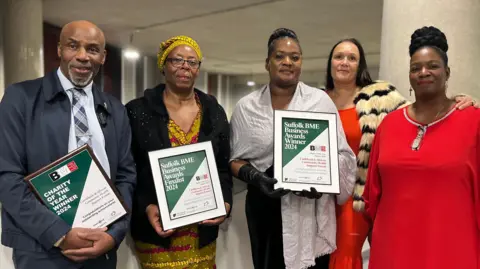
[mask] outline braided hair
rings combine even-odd
[[[415,31],[411,36],[411,42],[409,48],[409,52],[410,58],[418,50],[425,47],[430,47],[436,50],[443,60],[446,66],[448,66],[448,59],[447,52],[449,47],[447,41],[445,34],[437,28],[432,26],[427,27],[423,27]]]
[[[296,34],[293,30],[286,28],[277,28],[270,36],[268,42],[268,52],[267,59],[272,54],[275,48],[275,44],[278,39],[283,38],[290,38],[294,40],[299,46],[300,48],[300,43],[298,38]],[[301,52],[301,47],[300,50]]]

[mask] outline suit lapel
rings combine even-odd
[[[116,176],[114,173],[115,169],[112,169],[117,166],[116,160],[115,156],[117,156],[116,147],[116,143],[115,128],[111,113],[112,109],[111,104],[104,96],[101,92],[99,88],[94,83],[92,87],[93,99],[94,104],[95,108],[95,114],[97,114],[97,119],[102,129],[104,140],[105,138],[105,151],[107,154],[108,161],[110,168],[110,175],[113,180]]]
[[[56,130],[59,130],[59,139],[57,140],[59,143],[58,148],[60,157],[61,156],[63,156],[68,153],[69,136],[70,132],[71,118],[71,104],[69,100],[67,95],[65,94],[64,98],[67,102],[61,102],[60,105],[63,112],[59,114],[59,119],[57,124],[61,125],[57,127]]]
[[[44,121],[46,133],[47,144],[52,145],[47,148],[50,153],[50,161],[53,161],[67,154],[68,150],[69,137],[71,120],[71,104],[61,84],[56,72],[51,72],[43,79],[42,86],[46,101],[44,109]]]
[[[114,173],[115,169],[112,169],[117,165],[115,156],[117,156],[116,147],[116,141],[115,128],[111,113],[110,112],[112,111],[111,104],[103,95],[94,83],[92,89],[94,100],[95,111],[103,133],[105,142],[105,148],[110,168],[110,174],[112,179],[114,179],[116,175]]]

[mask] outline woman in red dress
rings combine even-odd
[[[368,70],[364,50],[359,41],[353,38],[347,38],[336,43],[331,50],[327,65],[326,90],[338,109],[342,125],[349,145],[357,157],[357,170],[354,194],[346,203],[336,206],[337,227],[336,240],[337,249],[330,255],[329,269],[363,269],[362,247],[371,228],[369,220],[362,211],[364,207],[362,196],[366,180],[370,151],[375,133],[385,115],[410,103],[387,81],[373,81]],[[472,97],[458,95],[454,98],[459,109],[463,109],[472,105]]]
[[[367,213],[373,222],[371,252],[369,269],[449,269],[453,268],[470,269],[480,269],[479,257],[480,249],[480,174],[480,111],[472,107],[462,110],[454,109],[454,102],[446,97],[447,82],[450,75],[447,53],[448,45],[445,35],[435,27],[425,27],[415,31],[412,36],[410,47],[410,84],[415,93],[416,102],[386,116],[376,133],[370,156],[368,178],[364,194]]]

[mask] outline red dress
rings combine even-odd
[[[480,111],[472,107],[462,111],[454,109],[441,119],[427,127],[418,151],[412,150],[412,143],[417,135],[419,125],[408,116],[405,109],[395,111],[386,116],[377,131],[371,153],[367,183],[364,194],[367,213],[373,220],[373,228],[369,269],[479,269],[480,241],[480,186],[479,182],[480,158]]]
[[[362,253],[362,248],[369,231],[369,223],[366,219],[364,214],[355,212],[353,208],[353,196],[345,204],[336,206],[337,228],[337,248],[335,252],[331,254],[330,259],[329,269],[362,269],[363,264]],[[355,107],[349,109],[339,110],[339,114],[346,137],[348,143],[353,152],[357,155],[359,150],[360,142],[362,134],[360,128],[357,112]]]

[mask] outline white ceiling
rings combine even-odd
[[[299,37],[304,54],[303,70],[323,70],[331,47],[341,38],[356,37],[363,43],[369,66],[378,66],[379,61],[382,6],[382,0],[258,0],[184,0],[180,1],[166,0],[82,0],[44,0],[43,12],[45,21],[58,26],[73,20],[83,19],[92,21],[105,31],[108,42],[123,48],[129,46],[132,33],[134,41],[130,44],[145,54],[155,55],[159,43],[174,35],[189,35],[198,41],[205,58],[201,69],[213,72],[236,74],[245,74],[264,73],[264,61],[267,51],[267,41],[273,30],[279,27],[286,27],[294,30]]]

